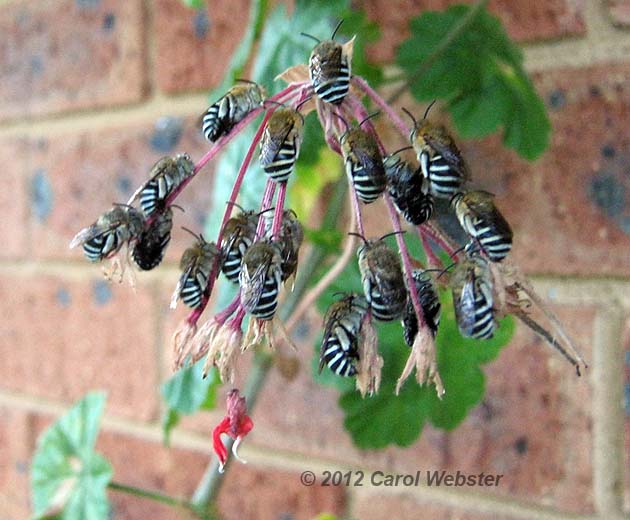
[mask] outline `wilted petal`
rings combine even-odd
[[[182,367],[187,357],[191,351],[192,345],[192,341],[197,329],[196,324],[190,322],[186,319],[180,323],[173,335],[172,340],[174,356],[174,371]]]
[[[362,325],[360,333],[358,351],[359,349],[359,361],[357,369],[356,382],[357,388],[363,397],[367,394],[371,395],[378,391],[381,381],[381,373],[383,365],[383,359],[378,353],[378,337],[372,323],[370,318],[367,316]]]
[[[401,375],[397,381],[396,390],[396,394],[398,394],[403,384],[410,375],[415,367],[416,371],[416,380],[421,385],[427,383],[435,385],[437,395],[441,399],[445,392],[438,370],[436,354],[436,348],[433,336],[429,328],[425,324],[418,329],[409,357]]]

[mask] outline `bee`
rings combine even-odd
[[[243,211],[241,213],[229,219],[226,223],[223,231],[226,241],[223,247],[223,256],[222,271],[228,280],[235,283],[238,283],[242,260],[247,250],[252,244],[255,239],[258,219],[259,215],[253,211]]]
[[[347,294],[341,299],[331,304],[324,317],[324,335],[321,347],[319,369],[320,374],[325,364],[329,367],[331,371],[338,375],[346,377],[354,376],[357,372],[355,364],[359,359],[358,344],[363,320],[369,309],[369,305],[364,297],[354,294]]]
[[[413,169],[410,164],[400,158],[396,152],[385,157],[383,162],[387,179],[387,190],[397,208],[406,220],[413,225],[420,225],[430,219],[434,210],[434,199],[428,191],[428,182],[417,169]]]
[[[167,247],[171,238],[171,232],[173,224],[172,213],[172,208],[166,207],[163,212],[158,213],[153,221],[143,230],[135,244],[132,253],[132,257],[136,265],[143,270],[151,270],[160,264],[164,256]]]
[[[423,176],[429,181],[429,191],[434,197],[447,198],[452,197],[470,177],[469,171],[460,151],[448,131],[443,126],[431,124],[426,118],[433,103],[427,109],[422,121],[418,123],[410,112],[404,110],[413,120],[414,128],[411,132],[410,139],[418,158]]]
[[[260,144],[260,163],[267,175],[276,182],[286,182],[293,169],[299,154],[303,134],[304,118],[298,110],[288,107],[280,107],[272,114],[265,127]]]
[[[493,337],[496,326],[493,305],[493,284],[488,262],[480,253],[479,249],[475,246],[466,248],[466,257],[456,265],[451,278],[455,314],[459,329],[463,336],[481,339],[488,339]]]
[[[210,276],[214,266],[215,261],[220,260],[220,252],[215,243],[205,241],[202,235],[195,235],[191,230],[184,229],[194,235],[197,240],[193,246],[185,250],[180,261],[180,269],[182,272],[171,301],[171,308],[175,307],[178,299],[182,300],[184,304],[193,309],[197,308],[201,305],[204,294],[208,286]]]
[[[183,181],[192,175],[194,168],[193,162],[188,154],[179,154],[174,157],[163,157],[152,167],[149,180],[132,196],[132,201],[139,195],[141,208],[146,216],[152,215],[153,213],[162,209],[167,198]]]
[[[386,187],[386,175],[382,157],[377,143],[372,134],[362,129],[361,125],[368,119],[366,118],[356,127],[347,129],[340,139],[343,156],[347,174],[351,177],[358,198],[367,204],[376,200]]]
[[[262,105],[266,94],[265,89],[261,86],[254,82],[245,80],[238,80],[240,83],[233,86],[222,97],[209,107],[203,117],[202,124],[202,130],[205,137],[208,141],[213,142],[217,140],[231,131],[233,127],[246,117],[249,113]]]
[[[364,243],[358,250],[359,267],[361,274],[363,290],[375,318],[382,321],[390,321],[400,317],[405,307],[407,299],[407,292],[398,254],[387,246],[383,240],[387,235],[380,239],[376,240],[366,240],[362,237]]]
[[[120,204],[115,204],[112,209],[100,216],[95,223],[81,230],[71,241],[70,249],[82,244],[84,254],[89,261],[96,262],[115,255],[122,247],[126,243],[137,238],[143,230],[145,220],[142,214],[131,206]]]
[[[333,40],[343,20],[338,23],[333,33],[330,40],[321,41],[315,37],[302,32],[302,35],[313,39],[318,42],[312,51],[309,60],[309,75],[311,83],[316,94],[321,100],[336,105],[340,105],[349,91],[351,72],[351,63],[346,48]]]
[[[462,227],[476,242],[489,259],[494,262],[500,262],[505,258],[511,249],[513,233],[508,223],[494,204],[492,194],[484,191],[469,191],[465,193],[458,193],[451,199],[451,204]]]
[[[282,274],[281,262],[282,262],[280,249],[277,243],[265,240],[253,243],[244,255],[239,278],[241,289],[240,297],[243,308],[251,314],[261,320],[272,320],[277,307]]]
[[[426,271],[420,270],[414,270],[412,274],[419,300],[423,313],[425,321],[432,333],[434,338],[437,334],[441,313],[441,306],[437,290],[432,278]],[[409,346],[412,346],[418,331],[418,321],[412,301],[409,298],[404,311],[402,320],[403,328],[403,333],[405,341]]]
[[[296,213],[290,209],[283,212],[283,219],[280,233],[279,242],[281,246],[281,253],[282,281],[284,282],[296,273],[298,265],[298,253],[304,237],[304,232],[302,226],[298,220]]]

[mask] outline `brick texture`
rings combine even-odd
[[[75,233],[94,222],[98,216],[109,209],[114,202],[125,202],[137,187],[148,178],[151,167],[162,156],[188,152],[194,160],[198,160],[208,148],[197,129],[194,118],[186,119],[170,116],[165,116],[156,120],[127,127],[87,132],[31,141],[29,147],[29,182],[39,187],[38,198],[31,196],[30,211],[33,234],[32,250],[35,256],[41,258],[81,258],[80,249],[69,250],[68,245]],[[183,249],[193,239],[181,229],[182,225],[200,233],[209,205],[212,174],[203,170],[178,200],[185,212],[175,209],[173,239],[169,247],[167,259],[177,260]]]
[[[389,495],[359,491],[353,505],[353,517],[363,520],[379,520],[387,518],[395,518],[399,520],[420,520],[424,519],[439,520],[483,520],[490,517],[486,514],[469,512],[428,502],[420,501],[409,494]],[[493,520],[508,520],[510,517],[492,515]]]
[[[0,410],[0,518],[6,519],[25,518],[29,517],[29,464],[32,448],[32,439],[30,427],[31,421],[30,415],[25,412],[2,406]]]
[[[3,182],[4,186],[0,193],[0,205],[3,209],[3,217],[0,221],[0,234],[3,238],[3,246],[0,250],[0,257],[9,258],[24,256],[26,252],[27,236],[27,221],[26,217],[28,192],[24,168],[24,163],[19,160],[24,150],[24,142],[20,139],[7,139],[0,142],[0,163],[4,165]]]
[[[614,24],[620,26],[625,27],[630,26],[630,2],[627,0],[607,0],[608,7],[610,16]]]
[[[514,229],[513,259],[527,271],[567,275],[628,274],[627,250],[630,245],[630,200],[628,196],[627,158],[630,151],[630,141],[625,130],[630,119],[628,82],[630,68],[623,66],[601,67],[579,70],[571,69],[549,72],[540,75],[536,82],[540,93],[548,103],[553,130],[550,149],[536,163],[528,163],[503,148],[497,136],[478,142],[466,142],[462,147],[473,171],[473,185],[497,194],[496,203]]]
[[[247,25],[249,13],[249,0],[230,1],[226,0],[212,1],[207,9],[193,10],[186,7],[178,0],[156,0],[155,4],[154,31],[156,42],[156,71],[158,88],[168,93],[207,89],[219,84],[233,52],[240,41]]]
[[[510,36],[520,41],[530,41],[580,35],[585,33],[582,3],[565,0],[555,0],[543,2],[525,2],[518,0],[491,0],[489,4],[490,11],[501,19]],[[409,35],[409,22],[411,18],[419,16],[426,10],[442,10],[453,4],[473,2],[450,0],[398,0],[394,2],[387,0],[363,0],[360,4],[365,8],[369,18],[378,23],[381,29],[382,38],[378,43],[371,46],[368,53],[371,58],[380,62],[392,61],[398,47]]]
[[[626,327],[624,349],[622,353],[623,359],[622,359],[624,374],[624,395],[623,400],[624,428],[625,480],[625,508],[630,513],[630,320],[626,320]]]
[[[94,2],[84,2],[77,0],[56,0],[49,2],[18,2],[4,3],[0,9],[0,68],[2,72],[0,86],[0,120],[21,118],[70,110],[111,106],[136,102],[142,98],[145,90],[145,60],[143,52],[143,10],[141,0],[101,0]]]
[[[108,391],[110,409],[112,413],[148,420],[155,416],[157,403],[157,381],[151,293],[148,287],[138,287],[135,294],[127,285],[110,285],[100,277],[99,269],[95,267],[94,278],[83,281],[49,275],[38,275],[36,284],[27,284],[28,278],[13,274],[0,276],[0,292],[3,296],[0,307],[4,325],[0,338],[0,354],[4,360],[0,369],[1,388],[23,391],[32,395],[67,401],[75,401],[88,391],[94,389],[104,389]]]

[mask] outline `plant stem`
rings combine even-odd
[[[140,497],[145,498],[171,506],[171,507],[187,509],[199,517],[207,517],[199,507],[192,502],[182,498],[173,497],[162,493],[153,491],[112,481],[108,485],[109,490],[117,491]]]
[[[406,82],[393,93],[388,100],[390,104],[395,102],[408,89],[417,82],[428,69],[447,51],[450,46],[470,25],[475,19],[481,10],[486,7],[488,0],[480,0],[475,5],[470,8],[468,12],[447,34],[440,42],[433,52],[423,61],[415,72],[407,77]]]

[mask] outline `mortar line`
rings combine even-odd
[[[611,304],[598,310],[594,323],[593,368],[592,372],[593,388],[592,414],[593,418],[593,488],[596,508],[599,513],[607,518],[616,515],[622,516],[623,502],[624,459],[623,416],[622,410],[623,395],[622,333],[624,324],[624,317],[620,308]]]

